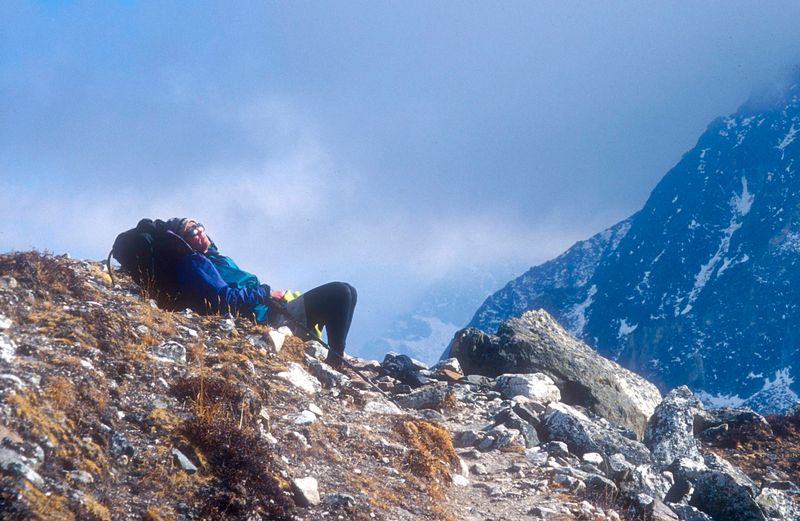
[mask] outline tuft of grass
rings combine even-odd
[[[48,521],[52,520],[75,521],[75,516],[69,508],[68,500],[63,496],[53,493],[47,494],[24,480],[18,484],[14,479],[9,476],[0,475],[0,518],[14,520]]]
[[[90,494],[86,494],[83,499],[84,508],[90,519],[98,521],[111,521],[111,515],[108,508],[100,502],[93,496]]]
[[[278,468],[274,460],[272,450],[265,442],[250,422],[243,422],[245,397],[242,389],[221,378],[204,379],[196,377],[179,381],[175,388],[177,394],[192,398],[194,402],[194,417],[183,425],[182,433],[206,460],[208,469],[216,476],[222,486],[219,490],[205,498],[203,517],[212,519],[244,518],[255,512],[277,521],[293,519],[294,503],[284,491],[289,485],[277,478]]]
[[[450,472],[459,462],[449,432],[443,427],[434,423],[422,420],[405,418],[398,421],[396,427],[408,445],[412,450],[408,453],[405,464],[414,475],[429,481],[441,483],[450,483]]]

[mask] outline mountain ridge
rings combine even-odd
[[[586,241],[579,242],[558,258],[531,269],[485,301],[468,325],[490,331],[502,320],[528,309],[545,308],[574,334],[602,353],[657,383],[663,391],[686,383],[709,403],[752,406],[765,413],[783,410],[797,399],[800,352],[796,342],[800,337],[797,268],[800,264],[800,185],[795,171],[800,159],[800,88],[795,81],[781,96],[772,96],[768,102],[749,100],[733,115],[713,119],[696,143],[655,187],[641,211]],[[594,264],[588,281],[575,279],[565,286],[557,274],[571,268],[565,262],[570,254],[575,264]],[[601,239],[624,226],[628,228],[615,244]],[[588,252],[580,249],[593,244]]]

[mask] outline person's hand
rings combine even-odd
[[[272,290],[270,294],[273,298],[281,300],[286,292],[283,290]]]

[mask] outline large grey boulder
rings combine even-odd
[[[648,422],[644,437],[644,444],[650,449],[654,463],[662,468],[669,466],[677,458],[686,457],[697,460],[702,459],[698,450],[697,443],[693,435],[694,411],[702,408],[702,404],[686,386],[681,386],[669,392],[658,406]]]
[[[649,450],[641,443],[624,437],[613,429],[596,421],[573,407],[562,403],[554,403],[549,405],[545,413],[541,428],[546,433],[549,440],[561,441],[566,443],[572,452],[579,456],[591,452],[608,455],[619,453],[623,454],[626,460],[636,465],[649,464],[651,458]]]
[[[679,458],[673,462],[671,468],[677,480],[689,482],[694,487],[688,504],[716,519],[732,519],[746,521],[764,521],[766,517],[756,500],[759,488],[743,472],[722,458],[712,453],[705,453],[703,462],[687,458]]]
[[[457,332],[451,344],[449,356],[458,358],[466,374],[479,374],[492,377],[507,373],[544,373],[552,378],[559,389],[563,403],[583,406],[612,422],[625,426],[642,438],[648,418],[661,400],[661,394],[653,384],[598,354],[584,343],[571,336],[544,310],[525,312],[521,317],[510,319],[501,324],[496,335],[488,335],[476,329],[469,328]]]

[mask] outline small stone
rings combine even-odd
[[[157,359],[161,361],[171,362],[185,364],[186,362],[186,348],[181,344],[175,341],[167,341],[151,348],[151,354]]]
[[[321,502],[327,509],[347,509],[355,506],[355,500],[353,496],[345,494],[335,493],[337,494],[328,494],[324,495]]]
[[[182,452],[175,448],[171,449],[175,460],[181,468],[189,473],[193,473],[198,470],[196,466],[190,461],[188,457],[183,454]]]
[[[328,354],[328,350],[318,341],[314,340],[310,340],[304,343],[304,352],[308,355],[318,360],[325,360]]]
[[[16,346],[14,342],[8,336],[4,334],[0,334],[0,360],[7,363],[11,363],[15,356],[16,350]]]
[[[541,445],[541,449],[553,456],[565,456],[569,455],[568,447],[566,443],[559,441],[552,441]]]
[[[431,371],[435,373],[436,372],[444,369],[452,371],[457,373],[464,374],[459,361],[457,358],[448,358],[437,363],[430,368]]]
[[[271,343],[272,349],[275,353],[280,352],[282,348],[285,341],[286,336],[278,331],[276,330],[271,330],[267,333]]]
[[[291,431],[286,435],[290,438],[294,439],[300,443],[303,447],[307,448],[311,447],[310,446],[307,439],[304,435],[300,433],[295,431]]]
[[[541,450],[537,447],[535,448],[526,450],[525,456],[528,461],[533,464],[539,466],[544,466],[546,463],[549,456],[547,452]]]
[[[321,502],[318,487],[318,483],[316,479],[312,477],[307,477],[305,478],[297,478],[292,481],[291,487],[294,494],[295,502],[302,507],[307,507],[317,505]]]
[[[183,326],[180,325],[176,328],[180,331],[188,335],[189,337],[194,338],[198,338],[198,333],[196,330]]]
[[[5,330],[10,328],[12,324],[12,320],[4,315],[0,314],[0,330]]]
[[[535,506],[529,510],[528,514],[536,517],[543,520],[548,520],[558,515],[557,511],[546,507],[540,506]]]
[[[264,336],[259,334],[252,334],[245,337],[250,345],[257,348],[266,348],[268,344],[264,339]]]
[[[149,328],[145,325],[140,325],[135,328],[136,333],[140,335],[144,335],[148,333],[149,332]]]
[[[318,417],[323,415],[323,411],[315,404],[312,403],[308,405],[307,409]]]
[[[372,401],[366,403],[364,407],[364,411],[368,413],[386,414],[393,415],[398,415],[403,414],[403,411],[395,404],[391,402],[380,402]]]
[[[307,425],[315,423],[317,420],[317,416],[312,412],[308,410],[305,410],[299,413],[293,413],[285,416],[284,418],[292,422],[296,425]]]
[[[295,362],[290,362],[289,364],[288,371],[278,373],[277,376],[287,381],[296,387],[308,394],[317,394],[322,388],[320,381],[306,372],[304,368]]]
[[[495,439],[491,436],[487,436],[487,437],[480,441],[477,446],[478,450],[486,452],[492,449],[495,443]]]
[[[28,461],[29,459],[11,450],[0,447],[0,469],[10,474],[27,480],[35,486],[40,488],[44,486],[44,479],[34,470],[29,466]]]
[[[487,475],[488,471],[484,464],[479,463],[475,463],[470,467],[472,472],[477,475]]]
[[[14,289],[18,287],[18,282],[14,277],[6,275],[7,276],[0,277],[0,290],[5,290]]]
[[[7,381],[12,383],[16,389],[22,389],[26,387],[24,383],[20,378],[15,375],[11,374],[0,374],[0,381]]]
[[[599,453],[590,452],[583,454],[581,459],[585,462],[597,466],[603,465],[603,457]]]
[[[277,331],[285,336],[294,336],[292,330],[287,326],[282,326],[277,329]]]
[[[507,374],[499,376],[495,380],[498,391],[506,398],[510,398],[514,396],[521,395],[525,396],[533,400],[544,404],[561,401],[561,396],[560,391],[551,378],[543,373],[535,373],[533,374]]]
[[[224,318],[219,322],[219,326],[222,331],[227,332],[233,332],[236,328],[235,321],[231,318]]]
[[[90,484],[94,483],[94,478],[90,473],[80,470],[76,470],[78,471],[73,471],[69,473],[72,480],[79,483],[86,484]]]
[[[469,479],[463,476],[456,474],[451,477],[452,481],[453,484],[457,486],[464,487],[468,486],[470,483]]]

